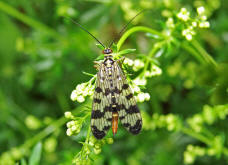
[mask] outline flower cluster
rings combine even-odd
[[[175,22],[175,19],[171,17],[168,18],[166,22],[166,25],[170,31],[173,31],[175,28],[176,27],[182,25],[180,26],[184,26],[181,28],[182,30],[181,34],[187,39],[185,40],[191,41],[194,35],[196,35],[196,28],[208,28],[210,27],[210,23],[207,20],[205,9],[203,6],[197,8],[197,14],[195,17],[191,17],[190,12],[185,8],[181,8],[179,12],[176,15],[177,20],[181,21],[181,24],[178,24],[178,22]]]
[[[180,12],[177,14],[177,17],[181,20],[185,22],[189,20],[190,18],[190,12],[186,10],[188,9],[184,8],[181,8]]]
[[[69,136],[73,136],[71,135],[78,134],[80,132],[82,125],[82,120],[78,119],[76,121],[76,116],[75,118],[71,112],[65,112],[65,116],[67,119],[71,119],[71,121],[67,122],[67,129],[66,134]]]
[[[203,108],[203,112],[199,114],[194,115],[192,118],[187,119],[187,121],[189,125],[193,130],[197,132],[201,132],[202,128],[203,128],[203,124],[206,123],[210,125],[214,123],[217,119],[224,120],[225,118],[228,114],[228,105],[220,105],[213,107],[211,107],[207,105],[206,104]]]
[[[57,2],[56,14],[59,16],[66,16],[73,17],[77,15],[77,11],[72,7],[73,6],[67,3],[61,2],[59,2],[61,3]]]
[[[150,116],[146,116],[144,113],[143,116],[145,120],[144,121],[145,124],[144,124],[145,129],[150,129],[154,130],[158,128],[165,128],[169,131],[175,131],[180,130],[181,126],[182,128],[182,123],[179,117],[173,114],[164,115],[160,115],[156,113],[152,117],[152,122],[148,117]]]
[[[76,101],[80,103],[85,101],[85,97],[87,96],[91,96],[93,93],[95,87],[94,86],[92,83],[93,77],[89,82],[80,84],[76,86],[76,89],[72,91],[71,95],[71,99],[72,101]]]
[[[149,78],[153,76],[161,75],[162,71],[157,65],[153,64],[151,64],[151,68],[150,66],[149,70],[143,70],[142,74],[138,76],[132,81],[131,88],[136,97],[137,102],[142,102],[147,101],[151,98],[150,97],[149,93],[144,93],[140,90],[139,86],[145,86],[147,83],[147,79],[145,78]],[[125,57],[124,64],[125,64],[132,67],[134,71],[138,71],[143,68],[145,67],[144,61],[140,59],[130,60],[132,59],[126,58]]]
[[[205,148],[198,146],[188,145],[186,151],[184,153],[184,163],[187,164],[192,164],[195,160],[196,156],[204,156],[206,153],[206,148]]]
[[[83,145],[82,149],[76,156],[73,161],[73,163],[81,165],[86,165],[91,163],[89,158],[88,160],[88,158],[92,151],[97,155],[101,153],[102,149],[101,149],[103,145],[108,144],[113,144],[114,141],[113,138],[106,138],[101,140],[97,140],[95,137],[91,136],[90,136]]]
[[[142,60],[138,59],[132,60],[128,58],[125,58],[124,60],[124,64],[125,64],[132,67],[134,71],[138,71],[144,67],[144,62]]]
[[[197,156],[220,156],[222,154],[223,150],[223,141],[224,141],[222,136],[215,136],[210,142],[210,146],[208,148],[204,148],[199,146],[188,145],[184,153],[184,163],[187,164],[193,164]]]

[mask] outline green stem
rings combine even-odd
[[[86,140],[85,143],[88,144],[91,130],[91,129],[90,125],[87,132]]]
[[[183,46],[181,47],[187,51],[197,59],[200,63],[205,64],[206,64],[206,62],[193,47],[189,45],[189,42],[183,42],[181,46]]]
[[[223,148],[223,151],[224,155],[228,156],[228,149],[227,148]]]
[[[0,10],[1,10],[11,16],[15,18],[28,25],[29,26],[33,27],[33,28],[46,33],[52,35],[54,37],[60,39],[58,40],[63,40],[63,37],[56,32],[56,31],[41,23],[40,22],[33,19],[23,14],[11,6],[7,4],[4,2],[0,1]]]
[[[164,38],[164,34],[163,36],[162,33],[159,32],[150,28],[142,26],[138,26],[134,27],[125,32],[120,39],[117,44],[117,52],[119,51],[124,42],[131,34],[139,31],[143,32],[147,32],[155,35],[159,37],[160,38]]]
[[[206,52],[204,48],[202,48],[202,47],[199,43],[198,41],[194,40],[193,39],[191,43],[194,48],[199,52],[202,57],[207,63],[212,65],[213,67],[217,69],[217,64],[211,56]]]
[[[40,141],[44,138],[52,133],[65,123],[66,123],[67,119],[65,117],[61,117],[61,118],[57,120],[53,123],[47,127],[35,136],[32,138],[28,140],[21,146],[19,147],[22,148],[29,148],[31,147],[39,141]]]
[[[184,126],[181,130],[182,132],[190,136],[195,138],[196,139],[197,139],[206,144],[209,146],[211,146],[212,142],[210,139],[200,134],[199,134],[188,128],[184,128]],[[224,146],[223,151],[224,155],[228,156],[228,148],[225,148]]]
[[[63,117],[59,118],[59,119],[52,123],[40,132],[33,137],[27,140],[26,141],[23,145],[22,145],[17,148],[24,149],[25,149],[25,150],[31,147],[35,144],[43,139],[54,132],[60,127],[65,124],[68,119],[64,118],[66,117]],[[85,106],[83,105],[87,105],[89,103],[88,101],[86,102],[77,108],[72,111],[72,113],[78,113],[80,109],[81,109]]]
[[[184,126],[181,130],[182,132],[186,134],[199,140],[203,142],[209,146],[211,145],[211,140],[204,136],[195,132],[192,130],[188,128],[184,128]]]

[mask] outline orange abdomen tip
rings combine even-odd
[[[118,126],[118,113],[117,112],[113,112],[112,115],[112,130],[114,136],[117,132]]]

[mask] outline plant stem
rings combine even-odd
[[[59,38],[57,39],[61,40],[65,39],[54,30],[47,26],[43,24],[38,21],[35,20],[16,10],[16,9],[2,1],[0,1],[0,10],[1,10],[11,16],[15,18],[28,25],[29,26],[33,27],[33,28],[46,33],[54,37],[55,38]]]
[[[204,136],[195,132],[192,130],[188,128],[183,127],[181,130],[182,132],[186,134],[199,140],[203,142],[209,146],[211,145],[211,140]]]
[[[189,42],[183,42],[181,46],[183,46],[181,47],[187,51],[197,59],[200,63],[205,64],[206,64],[206,62],[193,47],[189,45]]]
[[[40,132],[33,137],[27,140],[26,141],[24,144],[18,147],[19,148],[26,151],[26,149],[30,148],[31,147],[39,141],[40,141],[52,133],[64,124],[68,119],[67,120],[64,116],[60,118],[52,123]],[[86,102],[72,111],[72,113],[78,113],[80,109],[81,109],[87,104],[91,102],[89,101]]]
[[[159,37],[160,38],[164,38],[164,35],[161,33],[153,29],[147,27],[141,26],[137,26],[135,27],[134,27],[125,32],[120,39],[117,44],[117,52],[119,51],[124,42],[131,34],[139,31],[143,32],[147,32],[155,35]]]
[[[193,39],[191,43],[192,45],[199,53],[202,57],[207,63],[212,65],[216,70],[217,68],[217,64],[212,57],[208,54],[204,48],[202,48],[202,47],[199,43],[198,41],[194,40]]]

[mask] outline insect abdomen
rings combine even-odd
[[[118,126],[118,112],[113,112],[112,115],[112,130],[114,136],[117,132]]]

